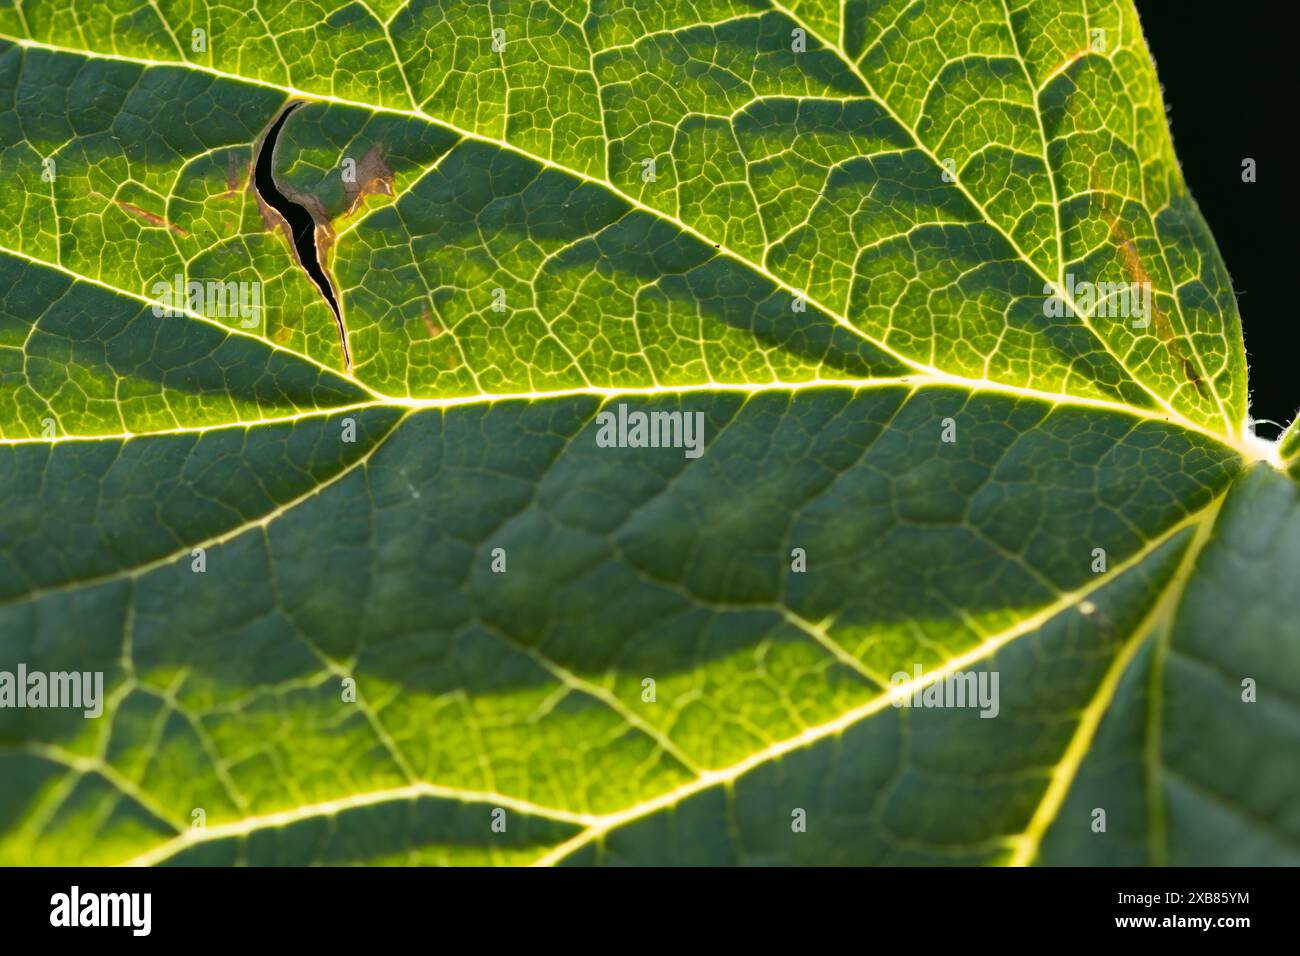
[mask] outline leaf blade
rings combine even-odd
[[[41,3],[0,14],[3,152],[23,199],[0,210],[0,263],[41,294],[0,310],[18,364],[4,376],[0,488],[22,506],[0,521],[0,659],[100,665],[111,693],[106,724],[0,710],[0,764],[15,782],[0,818],[0,862],[1008,863],[1293,860],[1295,774],[1273,773],[1225,813],[1157,768],[1205,778],[1189,742],[1264,736],[1241,781],[1300,748],[1280,712],[1200,706],[1216,685],[1184,671],[1185,654],[1285,674],[1296,662],[1283,587],[1261,599],[1248,647],[1221,652],[1215,613],[1250,594],[1233,578],[1275,574],[1291,548],[1288,479],[1249,468],[1240,323],[1223,263],[1178,173],[1157,86],[1132,6],[1017,3],[740,6],[717,0],[682,18],[666,7],[493,4],[486,26],[457,4],[340,7],[319,24],[300,7],[241,22],[195,53],[168,3],[95,29]],[[341,295],[356,367],[343,372],[333,320],[241,175],[270,119],[301,98],[277,151],[276,181],[312,211]],[[230,316],[151,316],[156,280],[225,280],[233,263],[270,289],[267,324],[249,332]],[[705,415],[706,455],[600,447],[596,414],[615,407]],[[893,671],[924,685],[967,671],[1005,674],[1008,716],[889,706]],[[1051,316],[1074,271],[1081,282],[1151,281],[1156,305],[1147,329],[1094,309]],[[1086,829],[1101,792],[1112,803],[1111,838]],[[31,419],[50,408],[68,435],[41,437]],[[1279,531],[1266,541],[1250,537],[1272,507]],[[338,177],[344,157],[364,169],[360,184]],[[85,848],[77,836],[93,820],[102,839]],[[44,156],[60,164],[53,184],[39,179]],[[188,829],[196,805],[210,829]]]

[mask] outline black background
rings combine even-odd
[[[1294,259],[1297,204],[1286,152],[1295,139],[1297,50],[1292,18],[1282,17],[1290,3],[1204,0],[1137,0],[1137,6],[1162,86],[1175,146],[1190,192],[1199,205],[1222,252],[1238,298],[1250,368],[1252,416],[1288,424],[1300,405],[1300,371],[1296,364],[1295,298],[1287,293],[1300,277]],[[1257,160],[1256,183],[1241,182],[1242,163],[1245,156]],[[1272,439],[1280,430],[1260,423],[1256,434]]]
[[[713,868],[497,870],[408,868],[160,869],[75,868],[18,870],[0,868],[0,921],[6,953],[61,952],[88,946],[115,951],[149,944],[170,952],[236,950],[242,953],[365,954],[395,942],[424,939],[429,950],[627,953],[801,954],[839,939],[867,953],[884,948],[907,954],[1005,949],[1054,952],[1129,936],[1129,949],[1185,951],[1189,941],[1227,953],[1261,951],[1262,941],[1294,929],[1294,869],[1190,868],[1135,870],[1106,868],[968,869]],[[151,936],[137,939],[127,928],[51,928],[52,895],[69,892],[73,884],[83,893],[150,892]],[[1116,917],[1249,917],[1249,928],[1117,928]],[[1119,903],[1119,894],[1166,894],[1183,894],[1180,905]],[[1246,903],[1191,903],[1191,892],[1248,894]]]

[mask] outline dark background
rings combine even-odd
[[[1288,424],[1300,405],[1300,368],[1296,362],[1295,301],[1286,291],[1300,276],[1294,257],[1298,205],[1286,152],[1296,140],[1296,77],[1300,56],[1290,18],[1277,15],[1291,4],[1245,0],[1136,0],[1163,89],[1175,146],[1186,181],[1222,252],[1238,298],[1250,368],[1252,416]],[[1256,183],[1242,183],[1240,166],[1245,156],[1257,160]],[[1256,434],[1271,439],[1279,429],[1260,423]]]

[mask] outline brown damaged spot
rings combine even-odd
[[[350,218],[363,205],[365,197],[371,195],[379,195],[394,196],[395,176],[384,161],[382,143],[372,147],[357,164],[355,182],[344,182],[349,204],[343,217]]]
[[[424,324],[428,331],[431,338],[437,338],[442,332],[442,327],[433,322],[428,308],[422,308],[422,317]]]
[[[246,185],[247,191],[254,197],[264,228],[268,231],[282,230],[284,234],[289,241],[290,249],[293,250],[292,236],[286,220],[263,200],[251,178]]]
[[[277,211],[264,201],[250,178],[246,188],[254,197],[264,229],[269,232],[279,231],[286,239],[292,258],[299,268],[303,268],[293,241],[292,231],[287,221]]]
[[[153,226],[168,229],[183,237],[188,237],[189,233],[182,228],[169,222],[164,218],[133,204],[120,200],[113,200],[114,204],[124,211],[143,220]]]
[[[1058,75],[1065,72],[1082,59],[1090,54],[1100,52],[1093,50],[1090,45],[1076,50],[1064,59],[1054,72]]]
[[[251,183],[251,165],[241,163],[236,153],[233,151],[228,154],[228,166],[226,184],[227,188],[225,192],[218,194],[213,198],[220,199],[236,196]]]
[[[1092,45],[1088,44],[1066,55],[1049,75],[1055,79],[1068,73],[1074,66],[1087,57],[1091,55],[1106,59],[1105,50],[1094,49]]]
[[[1109,197],[1094,180],[1093,189],[1099,195],[1102,214],[1108,219],[1111,238],[1117,243],[1125,272],[1130,282],[1154,287],[1142,262],[1134,241],[1124,228],[1117,213],[1112,213],[1109,207]],[[1157,337],[1181,366],[1184,376],[1203,398],[1209,399],[1208,392],[1182,337],[1177,334],[1169,318],[1157,304],[1153,294],[1151,304],[1152,320]]]
[[[316,246],[323,270],[337,236],[321,202],[316,196],[281,186],[281,191],[289,198],[306,209],[310,215],[314,225]],[[265,201],[251,182],[249,188],[255,198],[265,228],[269,231],[279,229],[288,242],[295,263],[301,268],[305,268],[295,244],[291,227],[285,218]],[[332,286],[334,284],[332,276],[327,275]]]
[[[334,283],[328,265],[338,235],[320,199],[313,194],[301,193],[290,188],[284,190],[285,194],[308,210],[315,225],[315,241],[321,266],[332,286]]]

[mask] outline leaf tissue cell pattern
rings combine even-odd
[[[1292,428],[1275,447],[1252,438],[1240,320],[1225,266],[1178,170],[1153,65],[1128,0],[799,0],[293,3],[247,15],[216,3],[27,1],[0,8],[0,635],[0,671],[102,672],[102,716],[56,707],[0,705],[0,863],[1005,864],[1300,864],[1300,441]],[[313,216],[320,259],[339,292],[337,318],[252,183],[259,139],[293,102],[274,151],[275,186]],[[603,440],[607,413],[699,424],[703,454]],[[894,705],[967,678],[998,689],[995,709]]]

